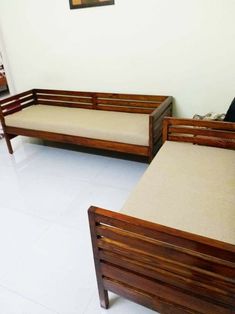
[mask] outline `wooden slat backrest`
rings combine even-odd
[[[5,100],[0,101],[3,115],[11,114],[32,104],[32,103],[59,106],[78,108],[92,109],[114,111],[150,114],[170,97],[164,96],[150,95],[128,94],[106,93],[74,91],[56,90],[42,89],[34,89],[8,98]]]
[[[198,120],[188,119],[172,118],[168,117],[164,119],[163,128],[163,141],[169,140],[170,141],[188,142],[201,145],[205,145],[218,147],[225,148],[235,148],[235,123],[216,121]]]
[[[34,102],[34,94],[33,90],[29,90],[29,91],[24,92],[1,100],[0,102],[1,112],[2,116],[6,116],[10,114],[23,109],[33,104]]]
[[[133,294],[137,289],[143,295],[164,300],[191,310],[195,313],[231,313],[235,308],[235,246],[210,239],[194,235],[121,214],[108,211],[99,208],[91,207],[89,211],[90,224],[96,269],[99,273],[97,278],[102,278],[104,287],[118,293],[121,287],[129,290]]]
[[[69,107],[76,108],[83,108],[92,109],[93,102],[92,101],[92,93],[86,92],[67,91],[61,90],[36,89],[35,92],[38,105],[39,104],[40,104]]]
[[[78,92],[72,91],[56,90],[36,89],[35,91],[37,99],[37,103],[51,105],[69,106],[72,107],[92,109],[114,111],[128,112],[143,113],[149,114],[163,102],[167,99],[167,96],[144,95],[128,94],[107,93],[91,92]]]
[[[153,110],[157,108],[167,97],[163,96],[144,95],[128,94],[119,94],[101,93],[97,93],[97,97],[98,109],[103,110],[122,111],[140,113],[144,113],[149,114],[153,112]]]

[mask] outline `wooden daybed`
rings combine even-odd
[[[172,110],[172,97],[165,96],[121,94],[52,90],[38,89],[34,89],[0,101],[0,116],[9,152],[13,154],[13,151],[10,140],[18,135],[35,137],[47,140],[77,144],[85,146],[145,156],[151,160],[154,155],[161,145],[162,131],[162,122],[165,115],[171,116]]]
[[[108,290],[159,312],[176,314],[193,313],[213,314],[220,313],[235,313],[235,149],[235,123],[201,121],[182,119],[166,118],[164,122],[164,138],[165,142],[125,204],[121,213],[94,207],[89,208],[89,218],[99,293],[101,306],[105,308],[109,307]]]

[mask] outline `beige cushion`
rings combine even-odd
[[[124,143],[148,146],[149,142],[149,116],[146,114],[138,114],[118,112],[94,110],[42,105],[33,105],[19,112],[6,116],[5,121],[7,126],[19,127],[29,129],[45,131],[59,133],[69,135],[73,135],[96,139],[107,140]]]
[[[203,146],[199,146],[186,143],[166,142],[152,162],[125,204],[122,212],[132,216],[174,228],[212,238],[230,243],[235,244],[235,151],[224,149]]]

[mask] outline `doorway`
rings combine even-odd
[[[0,50],[0,98],[1,98],[5,97],[9,95],[9,89],[7,80],[5,71],[3,61],[2,54]]]

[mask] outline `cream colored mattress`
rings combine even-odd
[[[148,146],[149,144],[149,115],[145,114],[139,114],[105,111],[84,109],[42,105],[33,105],[21,111],[5,117],[5,122],[7,126],[52,132],[103,140],[114,141],[122,143],[133,144]]]
[[[224,149],[202,146],[193,145],[188,143],[166,142],[154,159],[138,184],[123,207],[122,212],[129,215],[174,228],[215,239],[233,244],[235,244],[235,151]]]

